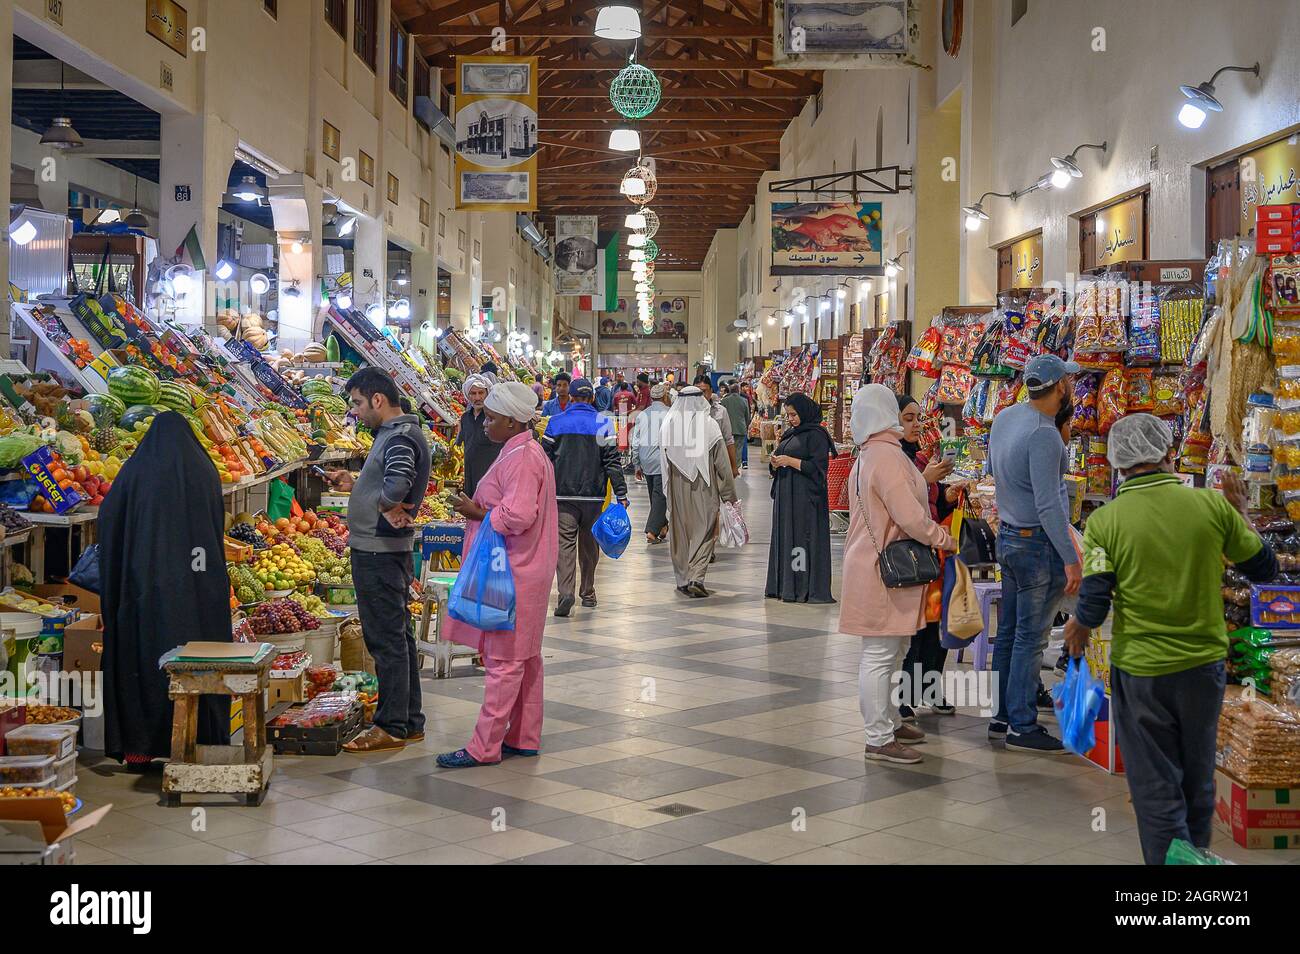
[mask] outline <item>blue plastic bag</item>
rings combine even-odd
[[[622,555],[631,539],[631,522],[627,509],[620,503],[614,502],[607,507],[593,524],[591,532],[603,552],[612,559],[617,559]]]
[[[78,560],[68,577],[69,582],[84,589],[96,594],[100,594],[100,547],[98,543],[88,546]]]
[[[1086,660],[1071,657],[1063,680],[1051,689],[1065,748],[1075,754],[1084,755],[1096,745],[1094,725],[1104,698],[1104,684],[1094,677]]]
[[[472,541],[448,598],[448,613],[452,618],[484,631],[513,631],[515,627],[516,608],[515,587],[503,536],[491,526],[489,509]]]

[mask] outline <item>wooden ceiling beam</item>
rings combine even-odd
[[[426,30],[411,35],[417,38],[492,38],[498,26],[504,27],[507,37],[544,38],[584,38],[592,42],[607,42],[594,39],[590,24],[561,23],[547,24],[529,20],[513,21],[501,24],[455,25],[444,22]],[[642,20],[642,40],[689,40],[754,39],[772,41],[772,29],[759,24],[703,25],[699,24],[670,26]]]
[[[747,57],[731,56],[722,58],[665,59],[637,60],[641,64],[659,73],[678,71],[762,70],[772,67],[770,61],[755,60]],[[612,57],[596,59],[582,59],[570,54],[558,56],[541,55],[538,64],[539,72],[543,74],[570,72],[617,72],[629,65],[626,57]],[[430,65],[445,69],[454,67],[456,58],[453,54],[441,53],[430,58]],[[475,51],[466,51],[470,56]]]
[[[683,100],[687,99],[706,100],[775,100],[804,99],[816,92],[817,84],[809,80],[797,86],[771,88],[747,87],[733,89],[698,87],[665,86],[662,91],[662,100]],[[592,86],[564,87],[554,83],[541,85],[539,96],[544,99],[559,99],[566,98],[607,100],[609,93],[607,86]]]

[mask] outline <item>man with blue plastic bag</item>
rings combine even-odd
[[[591,530],[601,514],[608,481],[619,504],[627,506],[627,490],[617,445],[617,435],[612,421],[598,414],[594,406],[594,388],[588,380],[580,378],[571,382],[569,391],[572,401],[567,410],[549,419],[541,442],[554,466],[559,526],[559,556],[556,576],[558,595],[555,617],[568,617],[575,602],[575,577],[579,569],[581,577],[578,592],[584,607],[596,607],[595,573],[601,552]]]
[[[1112,720],[1124,762],[1145,863],[1163,865],[1170,843],[1178,837],[1201,849],[1209,845],[1215,804],[1214,783],[1216,728],[1224,693],[1227,641],[1221,586],[1224,557],[1254,582],[1266,582],[1279,571],[1274,553],[1246,522],[1247,489],[1235,474],[1225,476],[1222,492],[1186,487],[1173,471],[1173,436],[1166,423],[1149,414],[1133,414],[1116,421],[1108,436],[1108,459],[1124,478],[1115,499],[1088,518],[1084,539],[1083,579],[1075,615],[1066,626],[1066,648],[1076,659],[1086,650],[1092,630],[1101,625],[1114,604],[1111,650]]]

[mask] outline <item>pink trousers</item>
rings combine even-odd
[[[502,660],[484,656],[483,660],[486,671],[484,698],[473,737],[465,748],[476,761],[492,763],[500,760],[502,741],[516,748],[537,750],[540,746],[544,704],[543,695],[543,665],[541,654],[524,660]]]

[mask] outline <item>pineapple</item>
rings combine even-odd
[[[111,425],[106,427],[98,427],[91,432],[90,442],[93,449],[101,454],[107,454],[117,447],[120,441],[117,433]]]

